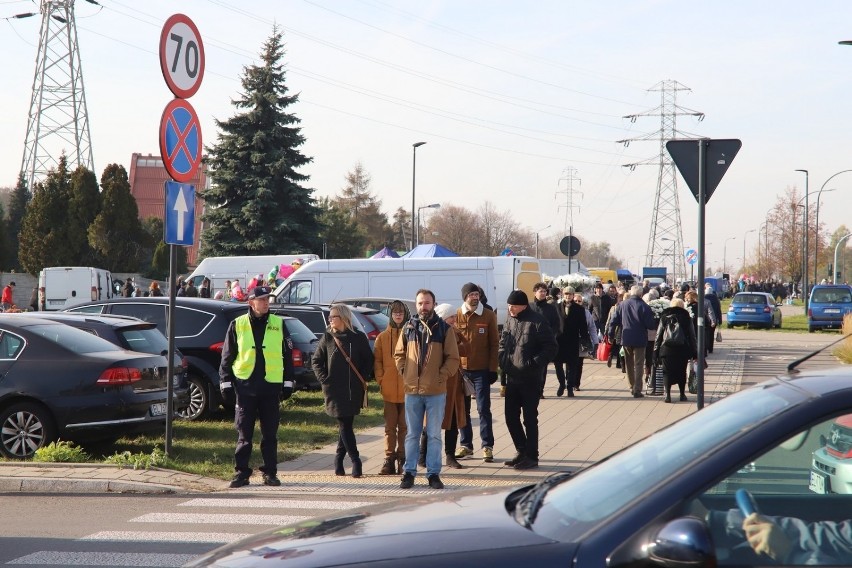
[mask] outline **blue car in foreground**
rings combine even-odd
[[[732,328],[737,325],[771,328],[781,328],[782,316],[780,308],[771,294],[760,292],[740,292],[733,297],[726,316],[727,327]]]
[[[817,285],[812,289],[808,307],[808,331],[813,332],[820,329],[841,329],[845,314],[852,313],[852,287],[845,285]]]

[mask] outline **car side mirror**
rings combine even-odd
[[[708,528],[704,521],[694,517],[684,517],[669,521],[658,533],[653,542],[647,546],[649,559],[656,564],[668,568],[701,567],[713,567],[717,565],[712,537]]]

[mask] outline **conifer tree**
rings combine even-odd
[[[323,198],[320,202],[320,208],[322,212],[320,216],[321,228],[320,237],[325,249],[324,257],[332,259],[339,258],[357,258],[365,256],[366,248],[366,238],[358,224],[351,216],[349,212],[327,198]]]
[[[9,267],[18,270],[22,268],[18,257],[19,241],[22,223],[25,214],[31,197],[23,172],[20,172],[17,184],[11,194],[9,203],[7,221],[5,230],[8,254],[8,263]]]
[[[101,258],[103,266],[114,272],[135,272],[139,269],[140,261],[144,255],[147,239],[138,216],[138,209],[135,199],[131,196],[128,175],[124,167],[118,164],[110,164],[105,169],[101,177],[102,199],[102,209],[88,227],[88,243]]]
[[[299,150],[305,141],[299,126],[300,119],[287,109],[299,100],[297,95],[288,95],[282,59],[284,55],[281,30],[275,27],[270,38],[265,42],[261,56],[262,64],[245,66],[242,80],[243,93],[233,103],[238,113],[226,121],[216,121],[219,132],[216,144],[207,149],[211,188],[198,192],[207,205],[203,219],[205,226],[201,239],[201,256],[220,255],[250,255],[313,252],[317,249],[318,210],[311,190],[303,186],[309,177],[296,171],[312,161]]]
[[[347,211],[366,237],[367,248],[377,250],[393,239],[393,233],[387,217],[381,210],[381,201],[371,191],[371,176],[359,161],[352,170],[345,176],[346,182],[335,202],[342,210]]]
[[[72,256],[67,259],[66,263],[77,266],[104,266],[100,255],[89,245],[88,232],[90,226],[101,210],[101,195],[95,173],[80,165],[71,175],[70,192],[70,199],[67,205],[67,216],[66,225],[68,244],[72,251]]]

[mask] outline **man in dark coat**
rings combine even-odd
[[[538,406],[540,398],[539,382],[543,368],[555,357],[556,345],[553,331],[542,316],[529,308],[527,295],[523,291],[514,290],[507,299],[508,317],[501,335],[498,351],[499,364],[507,379],[504,411],[506,425],[517,451],[516,457],[503,463],[520,471],[538,467]],[[520,421],[523,413],[523,427]]]
[[[714,348],[715,336],[717,326],[721,326],[722,320],[722,313],[720,301],[712,285],[706,282],[705,287],[705,304],[708,305],[713,314],[714,319],[710,321],[706,329],[705,340],[705,345],[707,353],[712,353]]]
[[[554,336],[554,340],[561,332],[562,328],[562,320],[555,304],[548,301],[548,294],[549,290],[544,282],[539,282],[534,285],[534,297],[533,302],[529,304],[530,309],[543,317],[548,324]],[[549,361],[543,366],[540,381],[540,398],[544,398],[544,389]]]

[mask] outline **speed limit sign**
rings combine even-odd
[[[165,22],[161,34],[159,46],[160,65],[165,80],[169,88],[176,97],[186,99],[194,95],[200,87],[205,69],[205,57],[203,45],[199,31],[190,18],[182,14],[174,14]]]

